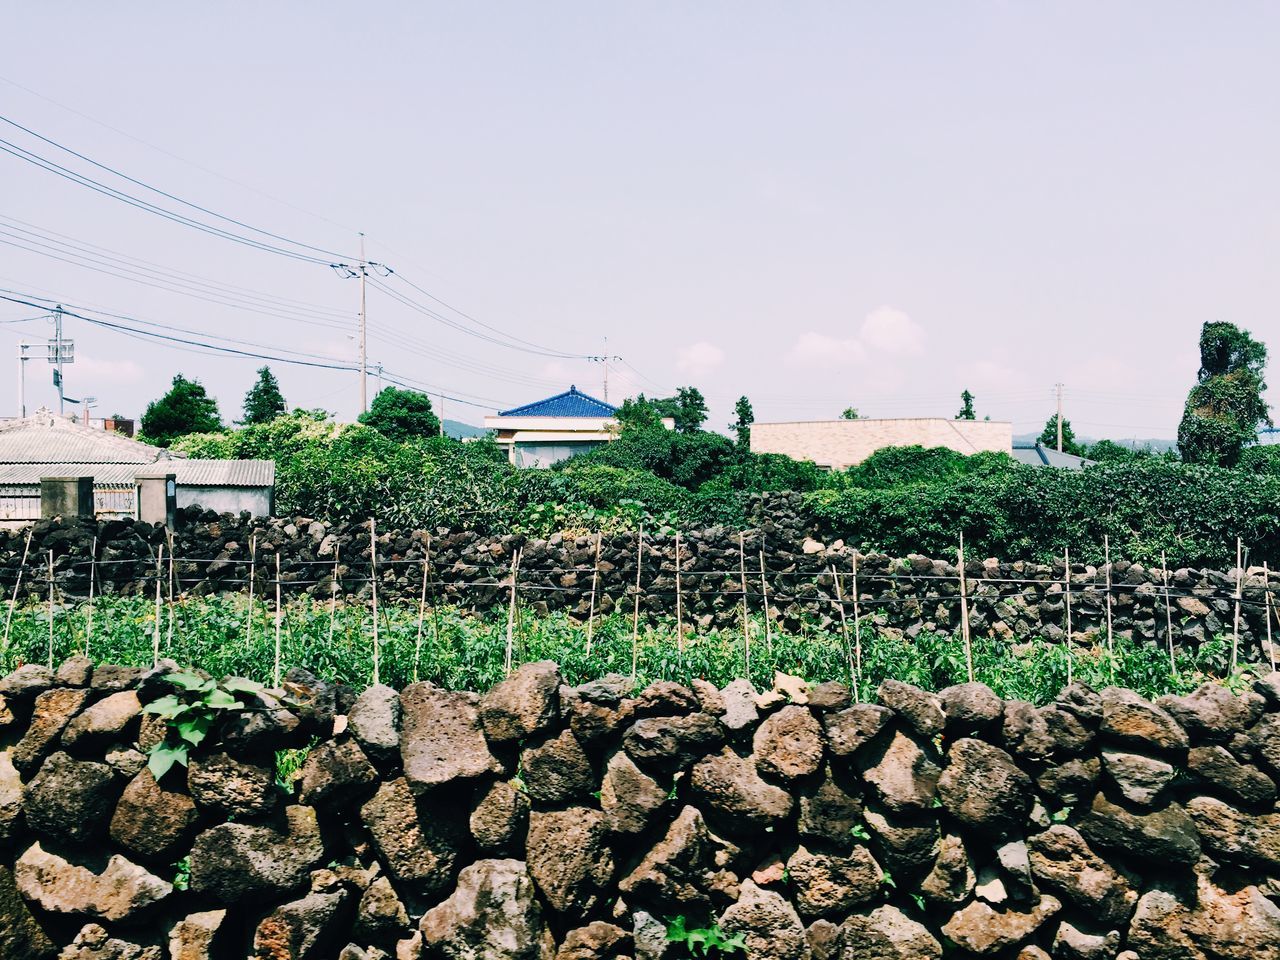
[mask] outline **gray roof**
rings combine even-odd
[[[275,473],[275,460],[176,459],[168,461],[159,461],[136,470],[136,477],[161,477],[173,473],[178,484],[185,486],[250,487],[268,487],[274,485]]]
[[[1048,466],[1066,469],[1079,470],[1086,466],[1092,465],[1095,461],[1049,448],[1037,442],[1033,444],[1014,445],[1012,452],[1014,459],[1031,466]]]
[[[56,416],[43,410],[30,417],[0,423],[0,463],[54,463],[77,464],[100,463],[149,463],[168,455],[167,451],[115,433],[92,427],[87,427],[73,420]]]
[[[44,477],[75,477],[92,476],[96,484],[119,484],[132,485],[139,464],[42,462],[32,463],[0,464],[0,485],[36,485]]]

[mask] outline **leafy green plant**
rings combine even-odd
[[[190,857],[186,856],[172,865],[175,872],[172,884],[175,889],[183,892],[189,888],[190,876]]]
[[[191,749],[200,745],[207,736],[216,719],[226,711],[243,709],[246,705],[235,696],[239,693],[257,693],[263,689],[262,685],[250,680],[232,677],[220,683],[189,672],[174,672],[162,678],[176,689],[174,693],[164,695],[143,708],[143,712],[161,717],[168,724],[165,738],[153,746],[149,752],[148,767],[157,782],[177,763],[187,766]]]
[[[681,914],[667,920],[666,941],[683,944],[691,957],[723,957],[740,951],[746,953],[745,935],[740,931],[726,937],[719,925],[714,923],[706,927],[689,928],[687,919]]]
[[[869,832],[864,824],[858,823],[853,826],[850,830],[850,834],[855,838],[862,841],[867,841],[871,838]]]

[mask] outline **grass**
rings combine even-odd
[[[659,678],[687,682],[697,677],[722,685],[745,674],[742,628],[713,630],[687,637],[681,651],[672,622],[643,625],[634,646],[630,617],[618,613],[597,620],[589,649],[585,626],[560,613],[538,616],[522,610],[513,629],[513,663],[547,659],[559,662],[567,683],[576,684],[612,672],[630,676],[641,686]],[[1175,673],[1163,648],[1117,635],[1113,657],[1101,641],[1067,647],[1032,637],[1016,644],[994,639],[973,638],[974,676],[1005,698],[1047,703],[1067,684],[1069,658],[1074,678],[1098,688],[1114,683],[1151,697],[1188,691],[1208,679],[1239,683],[1226,675],[1230,646],[1220,639],[1178,651]],[[397,687],[419,678],[456,689],[485,690],[505,675],[506,616],[469,616],[449,607],[427,612],[420,639],[416,605],[382,605],[379,620],[380,681]],[[56,662],[86,649],[94,662],[146,666],[153,662],[154,601],[113,597],[95,602],[90,635],[87,604],[54,608],[51,642],[47,606],[20,607],[14,612],[8,646],[0,651],[0,673],[27,662]],[[160,655],[219,676],[236,675],[271,684],[275,659],[275,624],[269,608],[237,594],[188,599],[161,610]],[[281,670],[300,665],[327,679],[362,688],[373,680],[374,649],[371,615],[367,607],[339,605],[331,625],[329,605],[305,599],[286,605],[281,632]],[[859,692],[868,700],[882,679],[893,678],[934,690],[968,679],[962,641],[949,635],[923,634],[911,640],[864,627]],[[851,679],[851,657],[842,634],[806,629],[799,634],[774,633],[766,643],[762,621],[751,621],[750,672],[756,688],[769,688],[776,670],[814,681]]]

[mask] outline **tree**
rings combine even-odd
[[[433,413],[430,397],[416,391],[387,387],[377,394],[370,405],[370,409],[359,417],[359,422],[375,429],[389,439],[396,442],[436,436],[440,433],[440,419]]]
[[[1262,424],[1270,425],[1269,407],[1261,398],[1266,386],[1263,376],[1267,355],[1265,346],[1245,331],[1225,321],[1203,324],[1200,339],[1201,364],[1195,384],[1188,395],[1178,433],[1178,446],[1183,460],[1192,463],[1232,467],[1237,464],[1245,447],[1256,440],[1258,427]]]
[[[179,374],[173,377],[170,389],[165,395],[149,404],[141,419],[141,431],[150,442],[165,447],[186,434],[212,432],[222,430],[223,426],[216,402],[198,380],[190,380]]]
[[[1078,456],[1085,456],[1085,449],[1076,441],[1070,421],[1064,418],[1062,425],[1062,452]],[[1037,441],[1048,449],[1057,449],[1057,438],[1058,416],[1055,412],[1047,421],[1043,431]]]
[[[647,399],[642,392],[633,398],[626,398],[615,412],[614,417],[619,432],[657,430],[662,428],[662,419],[664,415],[660,406],[664,401]]]
[[[962,406],[955,419],[960,420],[976,420],[976,415],[974,405],[974,396],[967,388],[961,393]]]
[[[860,415],[856,408],[852,407],[846,407],[841,414],[841,418],[845,420],[855,420],[860,419]]]
[[[245,396],[242,425],[267,423],[286,412],[286,404],[277,379],[268,366],[264,366],[257,371],[257,379]]]
[[[742,396],[737,401],[734,408],[735,420],[728,426],[735,434],[740,447],[749,447],[751,427],[755,419],[752,406],[747,396]]]
[[[699,431],[709,415],[705,398],[696,387],[679,387],[676,396],[652,401],[661,418],[671,417],[675,422],[675,430],[681,433],[691,433]]]

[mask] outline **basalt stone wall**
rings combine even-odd
[[[1070,686],[1051,704],[1002,701],[980,683],[953,687],[936,695],[889,680],[873,704],[851,704],[846,687],[779,676],[777,690],[658,683],[638,692],[619,676],[566,688],[554,663],[528,663],[483,696],[421,684],[354,692],[294,671],[280,690],[251,695],[214,725],[184,767],[153,778],[143,753],[170,731],[143,708],[173,688],[166,663],[148,673],[75,660],[54,671],[29,664],[0,681],[0,950],[4,959],[145,960],[444,958],[448,960],[676,960],[688,948],[667,938],[674,920],[742,945],[749,960],[933,960],[956,957],[1164,960],[1280,957],[1280,673],[1237,694],[1217,685],[1151,703],[1125,689]],[[282,775],[279,750],[308,748],[297,777]]]
[[[174,579],[181,592],[247,591],[251,575],[261,596],[273,591],[277,556],[285,592],[367,599],[375,574],[381,600],[419,602],[425,567],[429,575],[428,599],[477,610],[507,607],[513,573],[521,602],[536,612],[564,609],[585,620],[594,602],[596,613],[632,612],[637,591],[643,616],[673,615],[678,592],[686,621],[702,629],[736,624],[741,616],[745,584],[747,608],[794,629],[803,621],[838,630],[843,596],[846,618],[852,618],[854,548],[839,541],[824,543],[772,525],[743,533],[720,527],[681,532],[678,552],[675,535],[626,532],[601,536],[597,563],[597,536],[489,536],[470,531],[379,531],[374,575],[369,524],[330,524],[302,517],[266,520],[181,510],[174,532],[130,521],[52,520],[35,524],[28,549],[27,531],[0,532],[0,586],[7,595],[20,579],[20,593],[42,602],[47,596],[47,567],[52,552],[56,594],[61,598],[86,597],[92,575],[97,593],[152,593],[157,575],[168,583],[168,554],[175,556]],[[1170,622],[1176,645],[1232,633],[1236,620],[1236,571],[1179,569],[1166,572],[1117,559],[1110,569],[1074,563],[1071,572],[1072,631],[1081,636],[1103,632],[1110,593],[1112,628],[1118,633],[1164,644]],[[912,636],[921,631],[958,632],[960,625],[960,581],[956,563],[915,555],[904,558],[859,554],[857,593],[864,622]],[[1065,567],[971,559],[966,563],[970,626],[976,636],[1062,639],[1067,625]],[[1278,600],[1280,576],[1254,566],[1241,578],[1240,657],[1251,662],[1271,662],[1266,643],[1266,590]]]

